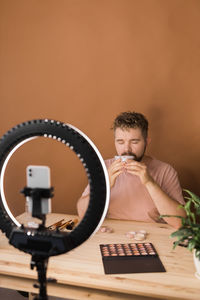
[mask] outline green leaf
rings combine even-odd
[[[191,198],[188,199],[190,199],[194,202],[198,203],[200,206],[200,197],[195,194],[192,192],[186,189],[182,190],[189,194]]]
[[[195,245],[196,244],[194,240],[192,240],[188,243],[188,247],[187,248],[191,251],[194,249]]]
[[[178,244],[179,246],[179,242],[181,241],[175,241],[173,245],[173,249],[175,249]]]
[[[173,239],[175,237],[180,238],[187,238],[193,235],[193,232],[189,229],[184,229],[182,230],[178,230],[174,232],[170,235]]]

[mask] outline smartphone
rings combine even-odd
[[[50,169],[48,166],[32,165],[28,165],[26,169],[26,175],[27,187],[30,188],[49,188],[51,187],[50,176]],[[51,212],[51,198],[41,198],[41,212],[42,214],[46,214]],[[30,197],[26,197],[28,212],[32,214],[33,210],[33,205],[32,198]]]

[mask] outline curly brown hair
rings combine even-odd
[[[131,128],[140,128],[145,139],[147,138],[148,130],[148,122],[146,118],[143,114],[135,112],[131,112],[130,111],[126,112],[123,112],[118,115],[115,119],[113,123],[112,129],[115,131],[117,127],[118,128],[124,129]]]

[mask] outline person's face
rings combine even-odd
[[[115,147],[118,155],[125,155],[134,156],[134,160],[141,161],[143,157],[148,143],[148,139],[144,139],[142,132],[140,128],[128,128],[126,129],[116,128],[115,133]]]

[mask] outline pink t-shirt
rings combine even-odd
[[[109,207],[107,215],[108,218],[134,220],[149,222],[163,222],[159,217],[159,213],[147,189],[141,182],[138,176],[124,172],[117,177],[115,184],[111,191]],[[145,155],[142,162],[146,164],[149,173],[155,181],[167,195],[179,203],[183,204],[185,203],[183,198],[182,191],[178,178],[177,173],[171,165]],[[83,216],[87,207],[89,199],[89,185],[88,185],[78,202],[77,207],[79,215]],[[108,168],[114,160],[113,159],[109,159],[104,162]]]

